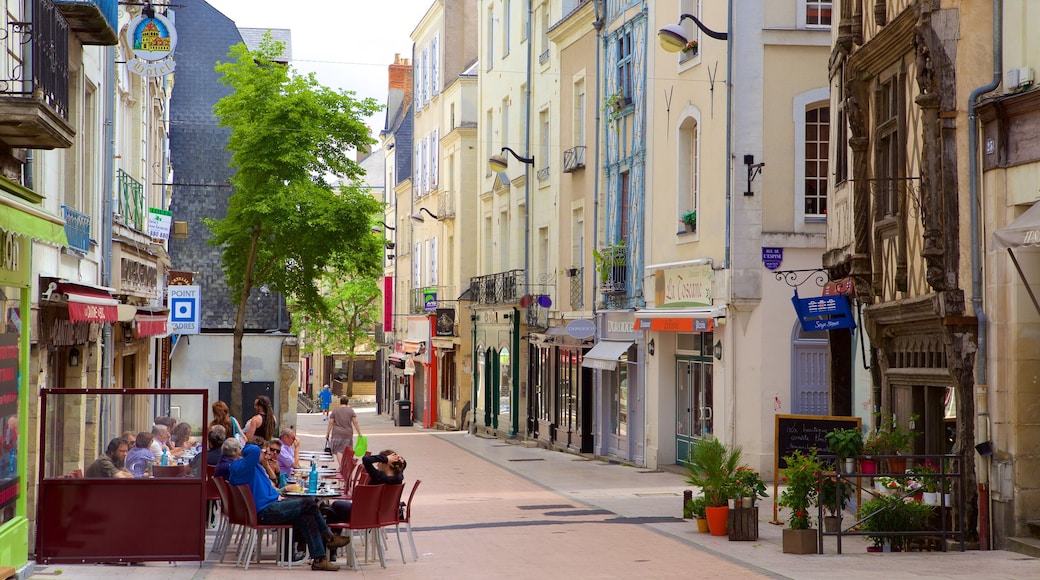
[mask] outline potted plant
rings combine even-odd
[[[908,469],[908,473],[912,474],[912,479],[919,483],[922,497],[921,501],[926,505],[934,506],[940,503],[938,499],[940,483],[939,477],[936,477],[938,470],[930,461],[925,461],[924,463],[913,466]]]
[[[687,232],[692,232],[696,230],[697,218],[697,213],[695,210],[691,210],[684,213],[680,218],[682,222],[685,226]]]
[[[696,521],[698,532],[705,533],[709,532],[705,509],[707,504],[704,496],[698,496],[687,500],[684,509],[684,519],[693,519]]]
[[[861,430],[857,428],[837,428],[825,434],[825,438],[832,453],[833,453],[839,458],[839,465],[844,465],[844,474],[853,473],[855,470],[855,457],[862,453],[864,444]]]
[[[932,512],[932,508],[921,503],[906,500],[898,495],[882,495],[862,503],[859,510],[860,528],[866,532],[904,532],[921,530]],[[867,536],[873,544],[867,551],[897,551],[905,548],[912,536],[900,535],[872,535],[868,533]]]
[[[625,108],[629,106],[632,102],[630,97],[628,97],[620,88],[618,91],[608,96],[605,105],[610,114],[611,119],[614,120],[620,117]]]
[[[862,452],[862,456],[859,461],[861,474],[870,475],[877,473],[877,461],[876,457],[887,453],[888,446],[887,439],[887,432],[872,431],[868,438],[864,441]]]
[[[690,57],[695,56],[698,54],[699,45],[697,40],[691,40],[682,48],[682,52]]]
[[[808,554],[817,552],[817,534],[811,529],[810,508],[818,499],[818,477],[822,467],[815,449],[807,453],[795,451],[784,457],[787,467],[782,470],[782,482],[786,485],[776,505],[791,510],[787,527],[783,529],[783,553]]]
[[[600,251],[593,249],[592,253],[600,283],[600,291],[608,293],[624,291],[627,272],[627,244],[625,240],[621,240],[614,244],[606,246]]]
[[[738,494],[742,501],[742,508],[750,508],[754,506],[758,499],[767,497],[765,484],[759,473],[748,465],[742,465],[737,468],[734,479]]]
[[[902,428],[895,419],[892,417],[883,421],[879,428],[879,432],[885,433],[884,440],[886,444],[886,455],[893,455],[907,453],[912,449],[913,438],[918,434],[911,430]],[[906,473],[906,458],[888,457],[888,472],[896,474]],[[913,415],[908,419],[912,425],[917,419],[918,415]]]
[[[824,519],[824,529],[828,532],[835,532],[840,524],[839,514],[846,508],[854,493],[853,485],[847,478],[839,478],[836,474],[824,478],[818,491],[818,504],[824,508],[828,514]]]
[[[708,439],[698,443],[692,448],[687,466],[687,483],[701,488],[706,504],[705,512],[711,534],[717,536],[728,535],[727,524],[728,512],[727,499],[733,494],[735,473],[739,464],[741,453],[740,447],[731,449],[715,439]]]

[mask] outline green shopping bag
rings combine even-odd
[[[355,457],[359,457],[364,456],[368,449],[368,441],[367,436],[358,436],[356,442],[354,446],[354,453]]]

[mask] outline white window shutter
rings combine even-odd
[[[432,94],[439,94],[439,34],[432,39],[431,46],[431,53],[432,61],[431,70]]]
[[[421,169],[421,141],[413,144],[415,148],[414,153],[414,164],[412,172],[412,176],[413,180],[412,185],[414,197],[419,198],[422,194]]]
[[[430,271],[429,276],[430,286],[438,286],[438,254],[437,237],[433,237],[430,241],[429,253]]]
[[[417,242],[414,244],[413,267],[413,287],[417,289],[422,287],[422,242]]]
[[[438,129],[434,129],[431,140],[431,189],[437,189],[439,171],[439,142]]]
[[[419,110],[421,102],[421,71],[420,62],[414,58],[416,55],[413,54],[413,110],[413,114]]]
[[[430,77],[431,73],[430,68],[431,63],[430,58],[430,49],[428,47],[423,50],[423,101],[424,105],[429,102],[431,96],[430,83],[431,79]]]

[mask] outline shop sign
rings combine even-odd
[[[30,285],[30,273],[28,267],[28,261],[22,258],[29,255],[29,238],[12,232],[0,229],[0,286],[4,285],[22,287]]]
[[[168,273],[168,286],[192,285],[193,279],[193,272],[187,271],[170,270]]]
[[[770,270],[775,270],[779,268],[783,260],[783,248],[762,247],[762,260],[765,267]]]
[[[170,232],[172,221],[172,212],[157,208],[149,208],[149,212],[147,224],[148,235],[153,239],[169,240]]]
[[[713,318],[681,318],[641,318],[637,320],[639,330],[648,331],[675,332],[711,332],[713,329]]]
[[[153,294],[157,291],[158,279],[158,271],[155,266],[142,262],[128,258],[120,258],[119,284],[119,288],[125,290],[131,290],[148,292]]]
[[[168,288],[170,316],[170,331],[174,334],[199,334],[201,330],[200,296],[201,291],[199,286],[172,286]]]
[[[808,298],[799,298],[796,290],[792,298],[792,302],[804,330],[808,332],[856,328],[855,324],[847,297],[843,295]]]
[[[425,288],[423,291],[424,312],[437,312],[437,291],[433,288]]]
[[[177,32],[172,23],[160,14],[147,15],[142,14],[130,21],[125,30],[125,41],[133,58],[127,62],[128,70],[141,76],[150,77],[164,76],[174,72],[175,63],[172,57],[177,43]]]
[[[591,321],[583,319],[575,319],[567,324],[566,329],[568,335],[575,339],[582,340],[589,338],[595,335],[596,329],[596,325]]]
[[[852,278],[845,278],[840,280],[830,282],[825,285],[822,290],[822,296],[835,295],[850,295],[854,294],[854,282]]]
[[[656,307],[661,308],[678,308],[712,306],[712,289],[714,277],[714,272],[710,265],[704,264],[678,268],[659,269],[655,273],[655,291]]]
[[[455,310],[450,308],[443,308],[441,309],[436,309],[436,318],[435,335],[441,337],[454,336],[455,314]]]

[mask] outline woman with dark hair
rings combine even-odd
[[[226,436],[232,436],[234,432],[231,421],[230,411],[228,405],[224,402],[219,400],[212,403],[211,408],[213,419],[207,427],[211,428],[218,425],[223,426]]]
[[[403,473],[407,465],[405,459],[392,450],[387,449],[378,454],[362,456],[362,462],[369,476],[369,485],[400,484],[404,482]],[[352,504],[351,500],[338,500],[333,502],[325,512],[326,520],[331,523],[349,522]]]
[[[274,438],[274,434],[276,433],[277,421],[273,413],[273,407],[270,399],[264,395],[259,395],[254,402],[254,406],[256,413],[247,423],[244,429],[244,434],[247,441],[256,436],[268,441]]]
[[[182,450],[188,448],[190,444],[191,434],[191,428],[189,424],[185,422],[180,422],[171,430],[170,434],[171,450],[176,449]]]

